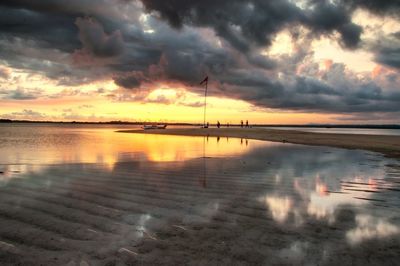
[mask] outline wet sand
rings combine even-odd
[[[231,137],[251,139],[264,140],[276,142],[287,142],[296,144],[300,144],[326,146],[353,149],[361,149],[384,153],[387,156],[400,158],[400,136],[378,135],[346,134],[334,134],[324,133],[304,132],[292,130],[283,130],[260,128],[211,128],[207,129],[197,128],[175,128],[177,129],[154,130],[124,130],[118,132],[133,133],[164,134],[169,135],[200,136],[210,136]]]
[[[359,199],[357,204],[373,204],[366,213],[360,212],[360,208],[348,201],[343,206],[329,207],[319,206],[308,194],[307,187],[315,187],[314,181],[307,185],[304,178],[295,178],[300,183],[294,188],[292,177],[277,182],[272,170],[270,175],[264,169],[288,169],[293,162],[284,163],[293,151],[289,150],[280,154],[283,148],[277,147],[269,151],[262,150],[246,157],[225,159],[221,158],[207,158],[207,170],[203,173],[204,160],[200,158],[182,162],[159,163],[153,162],[118,162],[110,172],[94,164],[53,165],[39,174],[13,179],[5,186],[0,188],[0,265],[306,265],[395,265],[400,259],[400,242],[397,210],[382,194],[388,192],[396,199],[395,191],[386,191],[387,184],[380,185],[379,201],[383,196],[384,202]],[[297,176],[301,165],[310,165],[316,161],[299,147],[297,151],[303,154],[301,161],[295,161]],[[316,169],[326,164],[326,159],[332,157],[319,148],[314,155],[322,159]],[[359,181],[346,184],[345,189],[363,189],[364,185]],[[371,209],[388,209],[389,215],[375,215]],[[345,198],[352,191],[348,190],[333,195]],[[354,158],[346,153],[337,154],[341,158]],[[329,175],[330,180],[334,179],[333,173]]]
[[[7,180],[0,182],[0,265],[7,265],[193,265],[396,265],[400,259],[400,206],[399,197],[400,185],[398,164],[388,165],[394,161],[378,154],[362,151],[265,142],[259,146],[235,139],[210,138],[204,142],[205,149],[223,143],[240,143],[236,147],[244,151],[238,155],[204,157],[202,151],[198,156],[179,161],[175,160],[160,161],[144,160],[134,154],[130,157],[121,156],[111,164],[97,163],[75,163],[45,164],[37,171],[16,173],[3,170],[3,177],[10,176]],[[124,146],[123,153],[130,152],[129,146]],[[248,129],[236,134],[253,131]],[[159,133],[175,132],[168,130]],[[249,132],[244,137],[250,138]]]

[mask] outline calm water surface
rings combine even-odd
[[[307,132],[324,133],[345,134],[356,134],[377,135],[394,135],[399,136],[400,134],[400,129],[378,129],[356,128],[320,128],[300,127],[269,127],[274,129],[289,130],[294,130]]]
[[[178,264],[252,265],[285,264],[335,265],[339,263],[352,264],[396,264],[400,258],[400,170],[398,161],[385,158],[379,154],[363,151],[266,142],[245,139],[168,136],[118,133],[114,131],[128,127],[90,126],[19,125],[8,126],[0,125],[0,261],[10,264],[18,263],[29,264],[34,257],[46,265],[55,260],[60,264],[83,263],[104,265],[108,263]]]

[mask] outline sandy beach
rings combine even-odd
[[[175,129],[153,130],[146,131],[144,130],[124,130],[118,132],[133,133],[139,133],[158,134],[192,136],[203,136],[230,137],[263,140],[277,142],[285,142],[299,144],[325,146],[352,149],[361,149],[384,153],[386,155],[392,157],[400,157],[400,136],[374,135],[348,134],[335,134],[323,133],[305,132],[293,130],[283,130],[260,128],[210,128],[206,129],[200,128],[173,128]]]

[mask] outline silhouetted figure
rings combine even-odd
[[[241,128],[243,128],[243,120],[241,120]]]
[[[248,120],[246,120],[246,128],[250,127],[249,126]]]
[[[220,123],[221,122],[217,121],[217,128],[220,128]]]
[[[248,139],[246,139],[245,142],[246,146],[248,146]]]
[[[209,122],[206,123],[207,128],[209,128]]]
[[[220,136],[217,136],[217,142],[218,144],[220,140]]]
[[[241,145],[243,144],[243,139],[242,137],[240,141]]]
[[[228,121],[227,125],[228,129],[230,125]]]

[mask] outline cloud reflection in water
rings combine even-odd
[[[398,235],[400,232],[400,227],[389,222],[382,218],[364,214],[358,214],[355,218],[357,227],[350,230],[345,234],[349,243],[353,245],[358,244],[361,242],[369,240],[385,238],[391,236]]]

